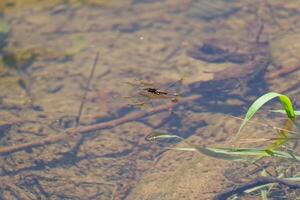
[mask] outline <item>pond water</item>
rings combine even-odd
[[[228,147],[234,145],[261,146],[265,143],[231,143],[242,121],[230,115],[242,117],[251,103],[258,97],[271,90],[288,95],[297,103],[300,96],[300,69],[299,64],[300,54],[300,2],[296,0],[214,0],[160,0],[67,0],[42,1],[34,0],[1,0],[0,5],[0,65],[0,199],[113,199],[144,200],[210,199],[230,186],[241,184],[246,178],[250,180],[258,174],[248,172],[254,170],[252,165],[231,162],[212,158],[192,152],[171,150],[167,147],[184,144],[147,142],[144,138],[155,130],[179,135],[187,141],[199,146]],[[275,133],[270,128],[257,123],[245,128],[242,138],[258,138]],[[297,190],[278,189],[268,193],[270,199],[293,199],[300,194]],[[280,127],[284,121],[280,115],[259,113],[258,121]],[[256,167],[269,162],[277,166],[285,167],[281,162],[269,159],[259,163]],[[287,168],[295,174],[299,172],[298,163],[292,163]],[[257,192],[244,198],[259,198],[261,194]],[[280,108],[280,104],[269,104],[274,108]]]

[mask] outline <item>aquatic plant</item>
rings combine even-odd
[[[282,106],[282,110],[271,110],[274,112],[285,114],[287,118],[286,122],[283,128],[275,127],[280,136],[273,138],[274,142],[270,145],[263,148],[223,148],[201,147],[191,144],[181,137],[173,134],[156,132],[152,133],[146,137],[146,141],[162,141],[171,139],[175,139],[180,141],[186,145],[186,147],[172,147],[168,149],[184,151],[193,151],[198,152],[204,155],[219,159],[221,159],[246,162],[251,164],[255,164],[263,158],[269,157],[278,159],[278,161],[285,159],[292,163],[300,161],[300,156],[295,152],[295,148],[282,148],[286,142],[293,141],[297,141],[300,137],[300,133],[297,131],[290,131],[293,126],[297,127],[296,121],[297,115],[299,115],[300,111],[296,111],[289,97],[285,95],[274,92],[270,92],[263,95],[256,100],[248,109],[241,125],[234,140],[237,140],[243,128],[249,123],[252,118],[261,108],[265,104],[273,99],[278,98]],[[260,177],[248,183],[226,190],[215,197],[215,200],[226,199],[233,195],[251,193],[259,191],[262,199],[267,199],[267,194],[274,188],[275,184],[284,185],[290,188],[300,188],[299,179],[300,181],[300,172],[295,175],[286,178],[285,172],[291,167],[289,166],[285,168],[278,166],[276,173],[278,174],[276,177],[269,175],[265,169],[260,170]]]

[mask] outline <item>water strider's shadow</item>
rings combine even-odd
[[[188,86],[190,90],[188,95],[193,94],[201,94],[202,98],[194,102],[188,106],[190,110],[197,112],[204,112],[221,113],[233,115],[240,115],[245,113],[245,111],[256,98],[268,92],[268,86],[264,78],[265,70],[263,70],[253,76],[249,79],[245,79],[233,78],[222,80],[215,80],[204,82],[194,83]],[[234,101],[240,102],[236,105],[227,102]]]

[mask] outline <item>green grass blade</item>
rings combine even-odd
[[[256,191],[259,190],[265,189],[275,184],[273,183],[269,183],[267,184],[266,184],[259,186],[254,187],[244,191],[244,193],[248,194]]]
[[[269,187],[264,187],[266,188],[262,188],[260,191],[261,195],[261,199],[264,200],[268,200],[268,191]],[[268,176],[268,172],[267,174],[265,167],[261,172],[260,175],[264,177]]]
[[[185,139],[181,137],[173,134],[167,133],[154,132],[150,134],[145,137],[145,140],[148,141],[156,141],[160,140],[169,139],[175,138],[181,140]]]
[[[265,189],[261,189],[261,199],[264,200],[268,200],[267,195],[267,189],[263,188]]]
[[[247,123],[262,106],[269,101],[277,97],[279,97],[279,99],[287,115],[290,119],[294,119],[296,116],[294,111],[293,106],[289,98],[289,97],[286,96],[275,92],[270,92],[266,94],[265,94],[257,99],[249,108],[243,121],[238,131],[237,136],[238,136],[242,129]]]
[[[184,151],[191,151],[195,152],[198,151],[196,148],[190,147],[168,147],[167,149],[175,150]]]
[[[167,148],[170,149],[184,151],[195,151],[204,154],[204,155],[218,159],[228,160],[233,161],[249,161],[249,159],[240,157],[240,156],[226,154],[226,153],[219,152],[209,149],[211,148],[197,147],[176,147],[172,148]]]
[[[300,161],[300,157],[296,155],[287,152],[281,151],[273,151],[264,149],[250,148],[206,148],[217,153],[232,155],[245,156],[265,157],[276,157],[290,159],[298,161]]]
[[[267,156],[274,155],[274,152],[273,154],[264,150],[264,149],[246,148],[208,148],[212,151],[218,152],[219,153],[235,155],[248,156],[259,156],[257,157],[263,156]]]
[[[215,151],[216,149],[200,147],[195,148],[201,153],[208,156],[219,159],[235,161],[246,161],[249,159],[243,158],[240,156],[235,155],[231,155],[226,153]]]
[[[273,151],[264,149],[248,148],[211,148],[197,147],[191,146],[193,147],[180,147],[168,148],[171,149],[183,151],[197,151],[203,154],[214,158],[227,160],[240,161],[248,161],[252,159],[246,158],[250,156],[261,157],[274,157],[290,159],[297,161],[300,161],[300,157],[293,154],[281,151]]]
[[[298,176],[294,176],[296,177],[289,177],[283,178],[283,180],[292,181],[299,182],[300,181],[300,177]]]
[[[279,99],[283,107],[286,112],[287,115],[289,119],[293,119],[292,120],[296,118],[296,115],[294,111],[293,105],[289,97],[285,95],[281,95],[280,94]]]
[[[271,110],[271,112],[281,113],[282,114],[286,114],[286,111],[284,110]],[[300,111],[298,110],[294,110],[295,115],[299,116],[300,115]]]

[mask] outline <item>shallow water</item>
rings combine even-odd
[[[287,94],[297,101],[299,97],[299,50],[299,14],[300,3],[296,0],[282,1],[216,0],[213,4],[210,0],[154,1],[145,0],[107,1],[100,0],[39,2],[35,1],[2,0],[0,4],[0,42],[1,46],[0,85],[0,181],[0,199],[208,199],[235,183],[231,175],[240,166],[191,153],[166,150],[167,144],[150,143],[144,140],[148,134],[158,130],[177,134],[195,144],[209,146],[228,146],[242,121],[229,117],[229,115],[241,116],[257,97],[271,90]],[[272,133],[271,129],[253,125],[244,131],[254,133],[256,137]],[[272,117],[273,123],[284,121],[277,117],[261,114],[261,118]],[[90,76],[98,52],[99,56],[94,75]]]

